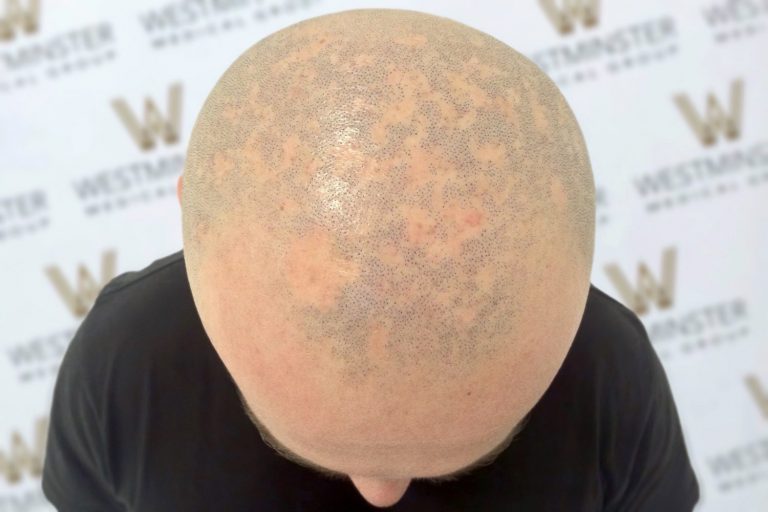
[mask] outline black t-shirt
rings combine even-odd
[[[345,512],[380,510],[366,502],[349,480],[331,479],[283,458],[265,443],[243,409],[234,383],[203,330],[189,289],[182,250],[152,262],[142,270],[120,274],[105,286],[65,352],[55,385],[42,481],[44,495],[62,512],[123,511],[158,512],[322,511]],[[454,481],[437,483],[413,480],[399,503],[385,510],[426,512],[479,511],[637,511],[660,512],[690,511],[699,498],[699,487],[688,456],[668,380],[644,328],[634,313],[592,285],[582,322],[564,363],[517,438],[494,462]]]

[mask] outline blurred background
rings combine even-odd
[[[373,1],[359,0],[0,0],[0,512],[53,510],[41,494],[40,479],[53,385],[63,352],[102,286],[116,274],[137,269],[182,247],[175,181],[182,171],[188,136],[206,96],[226,68],[247,48],[266,35],[306,18],[356,7],[384,7],[414,9],[448,17],[491,34],[532,59],[559,85],[579,120],[588,146],[597,186],[596,251],[592,282],[638,313],[668,373],[701,489],[700,512],[766,512],[768,501],[768,0],[475,0]]]

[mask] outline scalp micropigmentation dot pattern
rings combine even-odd
[[[255,43],[226,70],[208,97],[193,128],[184,172],[183,217],[184,240],[190,274],[219,231],[244,220],[265,226],[270,237],[257,243],[274,251],[275,289],[269,293],[288,308],[310,344],[325,346],[355,375],[362,376],[379,367],[384,356],[403,369],[426,365],[454,368],[492,357],[498,347],[515,342],[517,313],[525,306],[525,287],[536,286],[542,274],[531,254],[546,247],[591,267],[594,238],[594,185],[584,141],[573,114],[555,85],[529,60],[495,38],[447,18],[398,9],[359,9],[312,18],[285,28]]]

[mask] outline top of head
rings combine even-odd
[[[405,9],[357,9],[308,19],[267,36],[249,48],[227,69],[207,98],[192,131],[185,168],[182,204],[185,254],[193,290],[206,260],[231,270],[258,289],[308,343],[325,344],[360,375],[378,367],[384,353],[403,368],[416,361],[453,369],[526,335],[524,323],[565,297],[576,297],[582,308],[591,269],[594,239],[594,185],[585,143],[571,110],[553,82],[529,60],[494,37],[449,19]]]

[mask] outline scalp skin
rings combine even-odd
[[[345,382],[358,382],[372,375],[422,375],[425,369],[446,379],[468,374],[504,354],[525,354],[530,345],[513,346],[527,336],[534,313],[541,315],[558,296],[573,307],[568,330],[575,331],[586,296],[594,248],[594,182],[582,134],[570,108],[554,83],[529,60],[496,38],[446,18],[397,9],[359,9],[305,20],[277,32],[252,45],[225,72],[207,98],[192,131],[184,173],[182,211],[185,260],[193,289],[202,289],[203,270],[241,275],[242,290],[264,315],[287,320],[253,325],[253,343],[274,344],[285,338],[297,340],[337,361]],[[567,346],[560,344],[555,359],[563,360]]]

